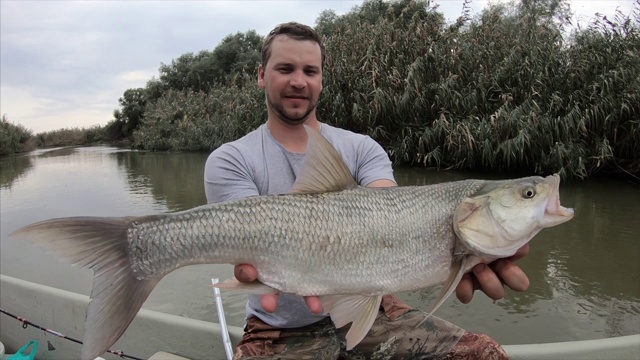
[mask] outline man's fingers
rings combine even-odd
[[[258,278],[258,272],[252,265],[246,264],[239,264],[234,267],[234,275],[238,281],[246,283],[256,281]],[[278,294],[266,294],[261,296],[261,304],[264,310],[270,313],[276,312],[276,310],[279,298]],[[320,298],[316,296],[312,296],[308,297],[305,297],[305,301],[311,312],[315,314],[320,314],[323,310],[322,304]]]
[[[305,301],[310,310],[313,314],[318,314],[322,313],[323,309],[323,307],[320,298],[316,296],[307,296],[306,298],[305,296]]]
[[[497,260],[492,266],[492,267],[499,278],[508,286],[512,289],[516,291],[522,292],[527,290],[530,284],[528,277],[522,269],[513,263],[513,261],[506,259]]]
[[[522,269],[513,262],[527,255],[530,250],[529,244],[524,244],[514,255],[509,258],[496,260],[489,265],[483,264],[479,264],[474,267],[472,274],[465,274],[456,288],[456,296],[462,303],[466,304],[471,301],[475,290],[480,289],[489,297],[494,300],[502,299],[505,295],[504,284],[508,286],[512,289],[519,292],[526,291],[530,284],[528,278]]]
[[[483,292],[489,297],[494,300],[498,300],[503,298],[505,294],[505,290],[501,281],[495,273],[485,264],[478,264],[473,268],[473,272],[477,279],[480,285]]]
[[[253,266],[246,264],[239,264],[234,267],[234,276],[238,281],[247,283],[257,280],[258,276],[257,270]]]
[[[474,281],[473,277],[469,274],[464,274],[460,282],[456,288],[456,296],[462,303],[467,304],[472,300],[475,288],[474,287]]]
[[[277,307],[279,296],[278,294],[266,294],[261,296],[261,304],[264,310],[267,312],[271,313],[275,312]]]
[[[252,265],[246,264],[239,264],[234,267],[234,275],[238,281],[246,283],[252,282],[258,280],[258,273],[256,269]],[[264,310],[270,313],[275,312],[277,307],[279,297],[278,294],[266,294],[261,296],[261,304]]]

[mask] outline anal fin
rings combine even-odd
[[[325,311],[328,312],[337,329],[351,323],[351,327],[346,335],[347,345],[347,350],[353,349],[357,344],[361,342],[371,328],[378,314],[382,298],[382,295],[326,295],[321,298]]]

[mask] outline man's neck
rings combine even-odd
[[[288,150],[295,153],[305,153],[307,148],[307,143],[308,137],[303,125],[306,125],[318,131],[320,131],[321,124],[316,117],[309,117],[303,124],[295,125],[286,124],[278,119],[274,119],[270,117],[267,121],[267,126],[273,137]]]

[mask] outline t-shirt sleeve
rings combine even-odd
[[[204,172],[204,182],[206,198],[208,203],[217,203],[259,194],[257,187],[252,177],[250,166],[237,148],[229,144],[225,144],[220,147],[211,153],[206,162]]]
[[[393,174],[392,164],[386,152],[376,141],[366,135],[359,144],[358,155],[356,179],[358,183],[363,186],[367,186],[374,181],[384,179],[395,181]]]

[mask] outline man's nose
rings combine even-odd
[[[301,71],[294,71],[292,74],[290,81],[290,85],[293,87],[300,88],[304,88],[306,85],[305,77],[303,72]]]

